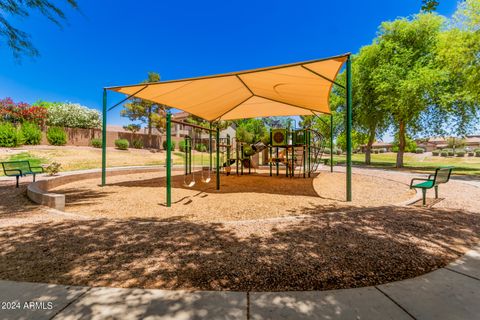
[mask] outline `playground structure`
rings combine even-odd
[[[213,168],[211,156],[214,148],[215,152],[215,176],[216,190],[220,190],[220,148],[221,150],[219,120],[232,120],[276,116],[317,115],[321,113],[331,115],[329,99],[333,85],[346,91],[346,201],[352,201],[351,138],[352,122],[351,53],[342,55],[304,62],[203,77],[104,88],[103,98],[102,145],[102,178],[101,185],[106,185],[106,134],[107,112],[133,97],[147,100],[184,111],[203,119],[210,124],[209,133],[210,160],[208,169],[210,179]],[[240,164],[240,174],[246,163],[251,172],[251,152],[270,147],[270,174],[273,175],[273,165],[278,175],[280,163],[286,166],[285,175],[293,177],[297,169],[301,175],[307,176],[318,163],[317,159],[322,149],[320,144],[311,143],[312,139],[320,141],[318,133],[314,133],[310,130],[300,131],[286,129],[283,141],[274,141],[278,134],[272,131],[271,146],[262,146],[259,142],[250,147],[251,151],[236,147],[236,169]],[[171,207],[172,146],[171,125],[174,121],[170,112],[166,114],[166,206]],[[127,94],[126,98],[107,109],[107,90]],[[343,65],[346,65],[346,85],[339,84],[334,80]],[[190,174],[192,156],[186,156],[191,160],[185,167],[186,173]],[[230,157],[223,167],[228,171],[232,160]],[[185,185],[196,184],[186,180]],[[213,134],[216,145],[212,148]],[[190,141],[190,151],[194,141]],[[272,155],[275,147],[275,157]]]
[[[195,151],[200,153],[200,166],[201,182],[210,183],[213,169],[213,145],[218,146],[221,159],[220,172],[224,172],[228,176],[231,172],[231,166],[234,165],[236,175],[243,175],[248,168],[248,174],[252,173],[252,169],[256,169],[259,165],[253,161],[252,157],[264,150],[268,151],[268,158],[269,176],[275,175],[280,176],[280,165],[285,166],[285,177],[310,177],[318,168],[325,146],[325,140],[322,134],[315,130],[308,128],[295,129],[285,128],[270,129],[269,140],[265,143],[260,141],[250,144],[239,141],[235,139],[234,143],[229,135],[220,139],[218,144],[214,141],[212,134],[215,130],[179,121],[171,120],[171,122],[191,127],[198,131],[207,131],[209,135],[208,142],[204,143],[206,139],[198,138],[196,134],[192,136],[186,136],[184,140],[184,186],[193,187],[196,183],[195,174],[199,174],[192,156]],[[203,158],[204,151],[208,151],[209,156],[208,166],[205,165]],[[202,150],[203,146],[208,146],[207,150]],[[232,149],[236,150],[232,156]]]

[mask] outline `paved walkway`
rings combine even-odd
[[[420,277],[378,286],[353,289],[325,291],[268,293],[256,292],[196,292],[143,289],[93,288],[6,281],[0,281],[0,319],[173,319],[276,319],[362,319],[373,320],[402,319],[469,320],[480,319],[480,246],[448,266]]]

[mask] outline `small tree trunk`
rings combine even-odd
[[[399,149],[397,154],[396,163],[396,167],[399,168],[403,168],[404,163],[403,161],[405,148],[406,144],[405,129],[405,125],[404,121],[400,121],[399,126],[399,133],[398,131],[399,139]]]
[[[375,139],[375,135],[376,134],[372,133],[369,136],[369,137],[366,148],[365,159],[365,163],[366,165],[370,165],[371,163],[371,150]]]

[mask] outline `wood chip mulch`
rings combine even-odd
[[[261,221],[254,223],[224,224],[183,221],[164,222],[141,219],[66,221],[6,227],[0,230],[0,279],[54,283],[73,285],[156,288],[175,289],[280,291],[289,290],[320,290],[369,286],[417,276],[444,266],[480,241],[480,219],[478,215],[455,210],[427,210],[419,208],[377,207],[368,209],[351,209],[340,212],[331,208],[318,208],[322,213],[309,218],[283,222]]]
[[[289,208],[265,219],[244,221],[243,216],[229,216],[223,221],[193,219],[188,214],[164,217],[146,216],[76,220],[49,216],[48,211],[31,203],[25,196],[25,184],[19,189],[13,188],[10,182],[0,181],[0,279],[53,283],[73,285],[176,289],[277,291],[296,290],[322,290],[375,285],[417,276],[444,266],[462,255],[480,242],[479,188],[452,181],[440,190],[441,200],[432,207],[399,207],[383,204],[366,206],[361,204],[347,205],[337,200],[321,199],[315,202],[310,189],[292,188],[291,199],[278,185],[270,191],[276,201],[289,201],[293,198],[302,199],[304,206],[297,207],[303,218],[294,218],[298,213],[283,203],[275,203],[272,208]],[[218,195],[227,199],[235,194],[225,187],[224,193],[207,192],[209,198]],[[257,179],[251,198],[263,194],[264,186]],[[85,194],[84,201],[96,203],[98,193]],[[322,191],[326,198],[334,198],[336,191],[327,188]],[[186,211],[190,206],[179,203],[179,207]],[[196,198],[192,196],[194,202],[209,203]],[[250,183],[237,188],[253,188]],[[376,181],[365,179],[364,186]],[[318,193],[317,179],[312,188]],[[253,206],[253,211],[261,212],[260,207]],[[132,192],[138,187],[126,185]],[[325,179],[335,180],[335,176],[325,176]]]

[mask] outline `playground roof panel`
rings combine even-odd
[[[329,97],[333,84],[338,73],[348,56],[346,54],[329,58],[278,66],[204,77],[170,81],[137,84],[136,85],[109,87],[108,89],[182,110],[200,117],[209,121],[275,116],[309,115],[313,112],[330,114]]]

